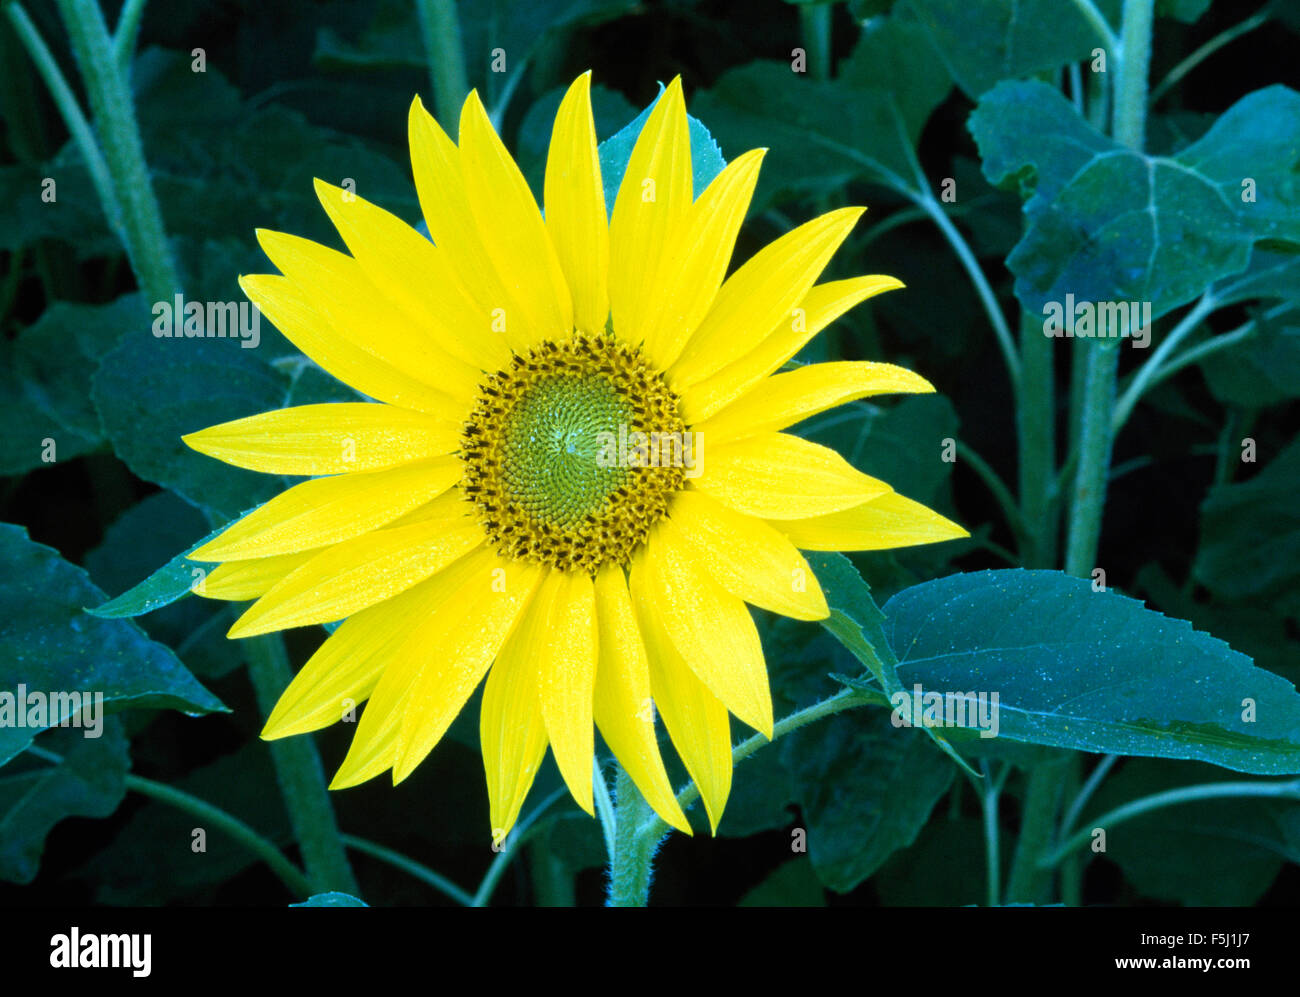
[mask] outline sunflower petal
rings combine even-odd
[[[235,561],[217,565],[195,584],[191,591],[202,597],[232,601],[241,601],[259,597],[290,572],[315,555],[309,551],[243,561]]]
[[[476,92],[472,90],[464,105],[460,121],[460,144],[466,193],[478,227],[479,236],[500,277],[514,293],[516,314],[507,314],[506,323],[522,323],[525,340],[529,345],[568,334],[573,328],[572,300],[559,260],[533,196],[521,172],[494,129]]]
[[[671,519],[660,521],[648,539],[642,577],[646,598],[659,607],[665,631],[690,668],[734,715],[771,739],[773,720],[772,703],[762,648],[754,622],[744,602],[723,589],[707,571]]]
[[[307,239],[260,228],[256,234],[264,252],[283,274],[304,290],[319,314],[324,314],[337,334],[346,335],[352,343],[404,372],[422,372],[426,381],[455,400],[466,401],[474,396],[481,371],[437,347],[431,339],[410,334],[411,321],[371,282],[355,259]]]
[[[193,552],[192,559],[218,561],[243,560],[304,551],[347,540],[387,524],[446,491],[459,479],[463,467],[458,457],[447,456],[417,462],[392,469],[314,479],[297,484],[231,525],[228,529]]]
[[[547,736],[538,690],[537,677],[530,666],[528,646],[511,638],[488,673],[480,713],[480,740],[488,792],[493,845],[500,847],[513,827],[545,755]]]
[[[794,308],[800,303],[865,209],[856,207],[834,210],[808,222],[767,245],[742,266],[722,286],[712,307],[669,372],[670,382],[679,392],[723,368],[736,354],[736,344],[750,342],[758,329],[760,335],[788,318]]]
[[[744,154],[728,164],[690,208],[683,220],[676,252],[665,258],[656,279],[656,304],[643,325],[646,351],[661,371],[669,369],[714,302],[731,258],[737,235],[750,203],[765,150],[757,149]]]
[[[508,362],[509,354],[500,336],[490,330],[490,319],[456,277],[447,254],[399,218],[356,195],[318,179],[314,181],[317,196],[363,272],[377,289],[400,308],[412,327],[430,339],[439,349],[477,369],[494,370]]]
[[[707,461],[696,455],[704,472],[692,481],[694,487],[739,512],[767,519],[800,519],[854,507],[891,491],[889,486],[856,470],[833,450],[789,434],[766,432],[712,447],[698,448],[707,452]]]
[[[475,523],[452,528],[443,520],[436,519],[370,532],[325,549],[275,585],[240,617],[228,634],[235,639],[300,626],[343,619],[360,610],[391,598],[442,570],[483,542],[483,530]]]
[[[796,547],[807,550],[830,551],[886,549],[926,544],[970,536],[968,531],[921,504],[892,492],[862,505],[830,514],[804,519],[774,521],[772,525],[785,534]]]
[[[544,181],[545,223],[567,281],[572,298],[573,320],[577,330],[593,335],[604,331],[608,314],[609,231],[590,96],[590,71],[576,78],[562,101],[554,122]]]
[[[829,609],[815,574],[793,544],[780,532],[762,520],[733,511],[699,491],[687,488],[673,496],[670,518],[687,540],[700,562],[726,591],[750,604],[800,620],[821,620],[828,617]]]
[[[379,469],[450,453],[458,448],[461,430],[457,424],[414,411],[382,404],[358,403],[324,403],[285,408],[223,423],[181,437],[194,450],[238,467],[281,475],[326,475]]]
[[[544,575],[541,566],[503,559],[492,550],[485,550],[484,555],[471,555],[472,572],[457,593],[398,655],[404,659],[410,655],[420,662],[404,707],[393,769],[394,784],[406,778],[437,743],[490,666]]]
[[[842,361],[814,364],[773,376],[710,419],[694,427],[696,432],[717,443],[768,431],[779,431],[830,408],[864,397],[893,392],[916,393],[934,392],[933,386],[922,377],[895,365],[862,361]]]
[[[355,328],[337,328],[310,294],[286,277],[275,275],[246,275],[239,278],[239,285],[246,295],[294,346],[334,377],[365,395],[390,404],[417,410],[449,420],[462,419],[467,404],[414,377],[368,349]]]
[[[347,712],[368,698],[389,663],[392,654],[445,594],[428,582],[386,602],[361,611],[347,619],[316,651],[280,696],[261,734],[263,739],[275,739],[319,729],[342,719]]]
[[[594,715],[602,736],[650,806],[668,824],[689,835],[691,827],[676,800],[657,744],[646,648],[637,623],[622,567],[610,564],[598,573],[595,584],[599,660],[596,671]]]
[[[675,78],[660,96],[635,143],[616,199],[610,226],[610,261],[609,290],[612,318],[617,335],[632,344],[640,343],[659,303],[656,277],[664,263],[680,250],[680,228],[692,204],[693,192],[689,131],[680,78]]]
[[[855,305],[876,294],[904,286],[894,278],[883,276],[867,276],[822,284],[811,288],[799,306],[786,316],[754,346],[717,372],[685,389],[682,394],[682,412],[688,423],[697,424],[706,420],[769,376],[794,355],[819,332]]]
[[[531,669],[535,669],[542,713],[553,753],[564,780],[578,805],[594,817],[592,762],[594,751],[593,705],[597,657],[597,640],[595,594],[592,578],[583,572],[551,572],[535,599],[531,614],[542,626],[530,639],[527,646]]]
[[[662,627],[663,607],[656,603],[641,576],[644,571],[644,551],[632,561],[629,586],[638,622],[646,647],[652,696],[673,742],[692,780],[696,783],[715,835],[731,788],[732,770],[730,727],[727,708],[692,671]]]

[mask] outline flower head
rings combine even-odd
[[[347,702],[368,701],[333,788],[354,785],[389,770],[400,783],[433,748],[484,678],[480,726],[494,837],[509,833],[548,746],[575,800],[592,813],[595,727],[657,814],[689,832],[663,765],[654,718],[660,716],[716,827],[732,784],[730,714],[770,738],[774,719],[763,652],[747,603],[802,620],[825,619],[828,605],[800,550],[870,550],[950,539],[966,531],[854,468],[835,452],[782,431],[819,411],[872,394],[933,391],[921,377],[886,363],[836,361],[777,372],[815,334],[861,300],[902,285],[885,275],[814,283],[863,210],[834,210],[780,237],[726,277],[735,240],[751,198],[764,150],[738,156],[702,191],[694,191],[687,119],[679,80],[663,91],[635,144],[611,216],[607,216],[586,74],[569,88],[555,119],[544,182],[544,216],[474,93],[465,101],[456,145],[415,99],[409,117],[412,168],[430,239],[360,197],[318,181],[316,191],[351,255],[290,235],[259,231],[261,245],[282,274],[242,277],[244,292],[306,356],[374,401],[309,405],[242,418],[184,437],[192,448],[245,469],[309,477],[238,521],[191,556],[220,563],[203,586],[209,597],[256,600],[230,631],[233,638],[343,619],[282,695],[263,732],[268,739],[311,731],[339,720]]]

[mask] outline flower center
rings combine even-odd
[[[663,446],[663,451],[680,455],[687,435],[678,411],[678,398],[638,351],[607,336],[578,335],[566,342],[544,342],[485,379],[462,436],[462,457],[466,465],[465,493],[476,503],[490,543],[504,556],[540,562],[562,570],[580,570],[592,574],[607,563],[626,564],[653,524],[666,513],[668,498],[684,484],[682,460],[660,460],[654,442],[676,439],[676,448]]]

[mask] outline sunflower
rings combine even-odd
[[[827,601],[800,550],[871,550],[965,537],[963,529],[854,468],[834,451],[782,431],[832,406],[878,393],[933,391],[922,377],[887,363],[833,361],[777,372],[816,333],[862,300],[902,285],[887,275],[814,283],[864,209],[838,209],[791,230],[725,276],[765,149],[741,154],[695,197],[687,116],[679,79],[661,94],[636,141],[611,213],[607,214],[586,74],[570,86],[555,118],[544,178],[544,215],[474,92],[464,102],[456,145],[416,98],[408,114],[412,167],[429,238],[353,193],[316,181],[316,192],[351,255],[291,235],[259,230],[259,243],[281,274],[241,277],[242,290],[307,358],[373,401],[296,406],[236,420],[185,436],[189,447],[230,464],[272,474],[310,476],[237,521],[190,556],[217,565],[203,582],[205,596],[254,601],[229,632],[232,638],[343,620],[282,694],[261,736],[273,739],[323,728],[367,701],[333,788],[353,786],[388,770],[401,783],[435,746],[481,682],[480,732],[494,838],[500,842],[514,824],[548,746],[576,803],[593,814],[594,727],[660,817],[689,834],[662,760],[655,722],[660,717],[716,828],[731,788],[731,715],[770,738],[774,720],[763,651],[748,604],[804,621],[827,618]]]

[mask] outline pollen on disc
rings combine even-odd
[[[684,435],[678,399],[639,351],[608,337],[580,335],[564,342],[544,342],[525,355],[515,355],[508,366],[486,377],[463,433],[462,457],[466,465],[466,494],[477,504],[488,539],[503,555],[594,574],[605,563],[627,563],[654,523],[666,513],[668,498],[685,483],[682,467],[628,459],[627,441],[639,434],[656,439]]]

